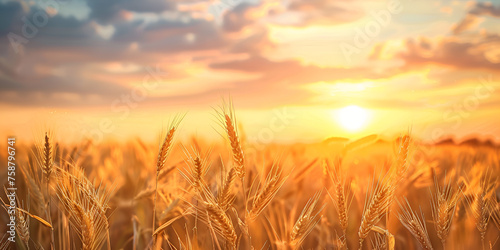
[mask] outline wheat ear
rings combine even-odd
[[[354,196],[351,190],[351,183],[347,179],[345,175],[341,171],[341,160],[338,160],[334,166],[333,171],[327,166],[325,167],[328,175],[332,182],[334,190],[333,192],[333,196],[328,192],[331,199],[337,212],[342,230],[345,236],[348,225],[348,213]]]
[[[237,131],[235,127],[236,125],[230,115],[226,114],[224,114],[224,120],[225,126],[229,141],[230,141],[232,151],[233,159],[235,163],[235,169],[239,178],[244,178],[245,174],[244,160],[244,156]]]
[[[372,249],[377,250],[386,250],[387,248],[387,242],[383,234],[376,234],[373,241],[372,239],[371,241],[372,245]]]
[[[39,152],[39,158],[38,160],[44,174],[46,198],[45,199],[47,202],[45,211],[48,220],[50,224],[52,224],[51,215],[51,202],[49,186],[50,186],[50,178],[53,171],[54,159],[53,140],[51,132],[46,132],[44,138],[43,143],[37,147]],[[51,241],[50,243],[51,249],[54,249],[54,233],[52,228],[51,231]]]
[[[216,204],[206,202],[205,205],[207,211],[211,222],[210,224],[214,226],[215,231],[219,233],[228,242],[234,247],[236,245],[237,237],[234,227],[230,219],[224,211]]]
[[[391,166],[393,173],[393,185],[397,185],[396,186],[400,184],[404,178],[407,172],[409,167],[408,158],[411,140],[411,139],[412,138],[407,135],[405,135],[401,137],[398,154],[397,153],[396,159],[393,163],[392,168]]]
[[[440,239],[444,250],[446,244],[446,240],[451,228],[451,226],[458,202],[459,202],[460,194],[459,192],[453,192],[451,185],[451,178],[447,182],[445,179],[445,185],[441,187],[438,182],[437,178],[434,174],[434,182],[435,190],[434,194],[431,189],[431,207],[432,215],[437,235]]]
[[[79,170],[76,166],[71,166],[72,173],[58,167],[57,172],[56,193],[63,208],[67,212],[71,225],[79,235],[81,240],[83,249],[100,249],[103,243],[107,240],[109,250],[109,223],[106,215],[106,211],[109,207],[108,205],[110,194],[105,188],[100,185],[96,187],[84,176],[83,171]]]
[[[486,172],[480,177],[481,179],[479,183],[479,191],[473,191],[472,196],[464,196],[476,221],[476,227],[480,233],[483,249],[485,249],[485,236],[487,229],[490,217],[492,212],[489,205],[491,198],[492,192],[494,192],[494,182],[491,181],[491,173],[487,169]],[[482,167],[479,163],[474,165],[474,169]]]
[[[232,193],[232,189],[234,185],[234,183],[236,179],[236,172],[235,168],[231,168],[227,175],[225,179],[221,190],[218,196],[218,203],[221,208],[225,211],[231,206],[236,196]]]
[[[243,180],[246,174],[245,167],[245,159],[244,154],[241,143],[240,136],[238,132],[236,118],[231,100],[230,100],[227,104],[224,100],[223,103],[218,109],[214,109],[216,113],[216,117],[224,131],[230,143],[233,160],[235,169],[237,174],[239,178]]]
[[[405,198],[405,204],[400,204],[401,213],[398,214],[398,217],[401,222],[410,232],[417,240],[421,244],[422,248],[432,250],[433,248],[431,242],[429,238],[428,233],[425,222],[425,218],[421,210],[421,218],[412,210],[410,205],[407,199]]]
[[[153,218],[152,227],[153,229],[152,231],[154,234],[156,225],[155,226],[156,220],[156,210],[157,194],[159,174],[164,167],[167,159],[170,153],[172,147],[175,134],[177,127],[182,119],[182,117],[178,120],[174,119],[174,121],[171,125],[169,131],[165,137],[159,149],[156,166],[155,192],[154,199]],[[152,234],[153,240],[153,245],[156,245],[156,237]]]
[[[318,204],[321,194],[319,191],[313,198],[311,198],[308,202],[302,211],[292,229],[290,236],[290,244],[296,248],[300,246],[309,233],[313,230],[316,225],[321,219],[320,214],[324,207],[325,206],[319,207]]]
[[[185,147],[183,150],[186,156],[187,157],[183,160],[188,167],[188,169],[179,169],[179,172],[194,189],[201,198],[206,201],[215,202],[215,199],[207,184],[203,179],[210,167],[210,164],[207,163],[210,153],[210,151],[207,152],[207,156],[202,157],[199,152],[190,153]]]
[[[359,239],[359,249],[362,249],[363,241],[367,238],[368,234],[375,224],[379,222],[381,218],[387,210],[391,203],[395,188],[391,183],[386,176],[382,179],[378,181],[372,185],[371,191],[367,192],[367,196],[369,196],[365,201],[361,223],[358,233]]]
[[[6,204],[3,200],[1,200],[5,210],[9,213],[9,208],[14,208],[15,210],[15,218],[16,222],[15,229],[18,235],[21,240],[25,245],[28,250],[29,248],[29,241],[30,237],[29,226],[29,218],[30,217],[24,216],[28,214],[24,212],[26,210],[21,209],[19,199],[16,194],[15,197],[17,206],[11,207],[10,203]],[[9,196],[9,194],[6,187],[4,185],[4,190],[6,195]]]
[[[261,188],[254,197],[252,207],[246,216],[246,221],[254,221],[258,216],[269,204],[275,196],[288,177],[288,176],[283,177],[282,174],[283,171],[280,166],[274,165],[271,170],[267,176],[265,181]]]
[[[29,228],[29,220],[27,220],[28,218],[24,216],[24,215],[21,211],[17,210],[16,211],[16,230],[18,233],[20,238],[29,249],[29,241],[30,237]]]
[[[169,129],[169,131],[165,137],[161,146],[159,150],[156,167],[157,172],[159,172],[164,168],[166,161],[167,158],[171,150],[175,133],[176,132],[176,128],[177,127],[173,126]]]
[[[43,148],[42,163],[42,169],[45,175],[47,182],[49,182],[50,176],[52,172],[52,168],[54,161],[53,153],[53,149],[50,136],[49,133],[45,133]]]
[[[373,240],[372,243],[373,248],[377,249],[381,249],[394,250],[395,243],[395,239],[393,235],[386,229],[376,226],[375,226],[371,229],[376,232],[377,232],[375,242]],[[384,242],[379,242],[382,240]]]

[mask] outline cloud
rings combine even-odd
[[[456,35],[475,27],[482,21],[481,16],[500,17],[500,7],[495,7],[493,4],[489,3],[478,2],[474,6],[468,13],[463,20],[462,20],[457,24],[453,27],[452,32]]]
[[[223,19],[224,19],[223,26],[224,31],[229,32],[236,32],[241,31],[245,27],[253,25],[257,20],[249,15],[253,9],[257,9],[261,6],[252,5],[245,3],[240,4],[224,14]]]
[[[266,51],[270,51],[276,48],[278,46],[272,42],[269,38],[269,33],[267,29],[256,29],[253,33],[245,37],[243,37],[231,44],[230,53],[246,53],[254,55],[260,55],[265,54]]]
[[[14,21],[17,19],[20,20],[22,16],[23,12],[23,8],[20,2],[8,2],[4,3],[0,2],[0,36],[6,36],[10,31],[14,25]]]
[[[500,7],[496,7],[490,2],[478,2],[474,8],[469,12],[470,14],[479,15],[491,16],[496,17],[500,17]]]
[[[154,22],[148,23],[142,20],[123,22],[116,25],[116,31],[112,39],[112,43],[122,43],[126,44],[135,43],[139,45],[140,51],[147,53],[173,53],[178,54],[183,52],[204,50],[217,49],[223,49],[227,44],[226,38],[222,35],[211,22],[201,19],[195,19],[183,16],[177,18],[173,19],[160,19]]]
[[[7,91],[25,93],[43,93],[47,94],[58,93],[69,93],[85,95],[95,94],[102,95],[118,94],[124,92],[125,88],[117,84],[107,81],[98,80],[90,74],[81,71],[76,67],[66,67],[58,69],[52,68],[46,68],[38,64],[34,64],[29,68],[24,70],[23,74],[18,73],[9,75],[0,73],[0,77],[2,84],[0,87],[0,92]]]
[[[465,31],[473,28],[477,26],[482,20],[481,18],[476,15],[470,14],[468,14],[462,21],[457,24],[452,28],[452,32],[456,35],[457,35]]]
[[[91,10],[90,16],[94,19],[100,23],[107,24],[126,19],[126,12],[151,13],[161,13],[168,10],[176,10],[176,5],[174,1],[156,0],[144,0],[140,1],[130,0],[108,0],[104,1],[98,0],[87,0],[87,4]]]
[[[290,3],[288,10],[298,12],[302,15],[302,22],[300,25],[304,26],[311,25],[329,25],[350,22],[354,21],[364,16],[364,13],[361,11],[349,1],[315,0],[297,0]]]
[[[500,63],[491,60],[491,53],[494,52],[498,56],[500,44],[500,36],[488,34],[483,36],[478,41],[463,41],[454,37],[445,37],[436,41],[431,42],[427,39],[421,39],[417,41],[413,39],[408,39],[405,44],[405,51],[399,53],[398,58],[404,60],[405,64],[404,68],[407,69],[424,67],[428,65],[437,64],[458,69],[474,70],[497,71],[500,69]]]
[[[249,96],[258,96],[263,99],[270,98],[275,102],[280,102],[274,98],[277,97],[284,98],[280,101],[286,101],[288,103],[295,98],[298,103],[309,103],[315,94],[304,89],[305,86],[311,83],[323,81],[326,82],[335,82],[340,80],[351,81],[358,81],[366,79],[380,79],[390,76],[384,73],[377,73],[366,67],[358,67],[349,69],[330,67],[320,67],[312,65],[304,65],[295,60],[277,61],[273,61],[259,56],[255,56],[250,58],[209,65],[214,69],[219,70],[227,70],[240,72],[248,74],[257,74],[259,77],[255,79],[236,82],[233,84],[238,87],[231,91],[231,93],[244,93]]]
[[[377,60],[382,58],[382,55],[386,45],[385,43],[377,43],[379,44],[375,44],[375,45],[370,53],[368,57],[371,60]]]

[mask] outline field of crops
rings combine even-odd
[[[499,219],[498,177],[500,173],[499,147],[483,143],[426,145],[406,134],[389,142],[372,135],[356,140],[333,138],[315,144],[269,145],[257,150],[240,136],[233,110],[222,110],[217,114],[220,119],[220,132],[226,140],[209,142],[194,138],[184,141],[176,140],[178,130],[182,125],[181,119],[175,120],[167,127],[159,145],[145,143],[140,139],[132,139],[125,143],[109,141],[97,144],[89,140],[73,146],[57,142],[57,131],[48,131],[40,134],[33,145],[16,144],[17,184],[15,219],[16,243],[9,242],[7,233],[2,240],[2,248],[33,249],[311,249],[479,249],[498,249]],[[3,207],[9,212],[9,196],[2,195]],[[8,213],[1,213],[2,221],[8,221]],[[7,183],[7,176],[2,172],[2,183]],[[9,155],[3,154],[1,158],[6,161]]]

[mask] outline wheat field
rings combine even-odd
[[[433,145],[424,144],[409,133],[387,142],[374,135],[358,139],[332,138],[313,144],[269,144],[258,150],[247,142],[233,109],[225,107],[216,112],[223,141],[207,141],[194,137],[189,140],[176,140],[183,121],[189,117],[178,116],[167,126],[158,144],[149,144],[138,138],[123,142],[107,141],[96,145],[90,139],[72,145],[57,140],[57,131],[45,131],[37,135],[32,145],[17,143],[16,148],[17,178],[16,241],[11,243],[4,234],[0,246],[4,249],[481,249],[499,249],[500,211],[498,178],[500,174],[499,146],[480,143],[459,144],[445,143]],[[4,212],[10,208],[6,191],[2,196]],[[8,158],[6,145],[2,145],[1,153],[2,163]],[[2,184],[7,181],[6,170],[0,173]],[[2,221],[8,222],[8,213],[2,212]],[[2,232],[6,232],[5,223],[1,223]]]

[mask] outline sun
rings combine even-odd
[[[339,110],[335,116],[341,126],[345,128],[346,130],[354,132],[359,130],[366,125],[369,117],[369,112],[365,109],[355,105],[351,105],[343,108]]]

